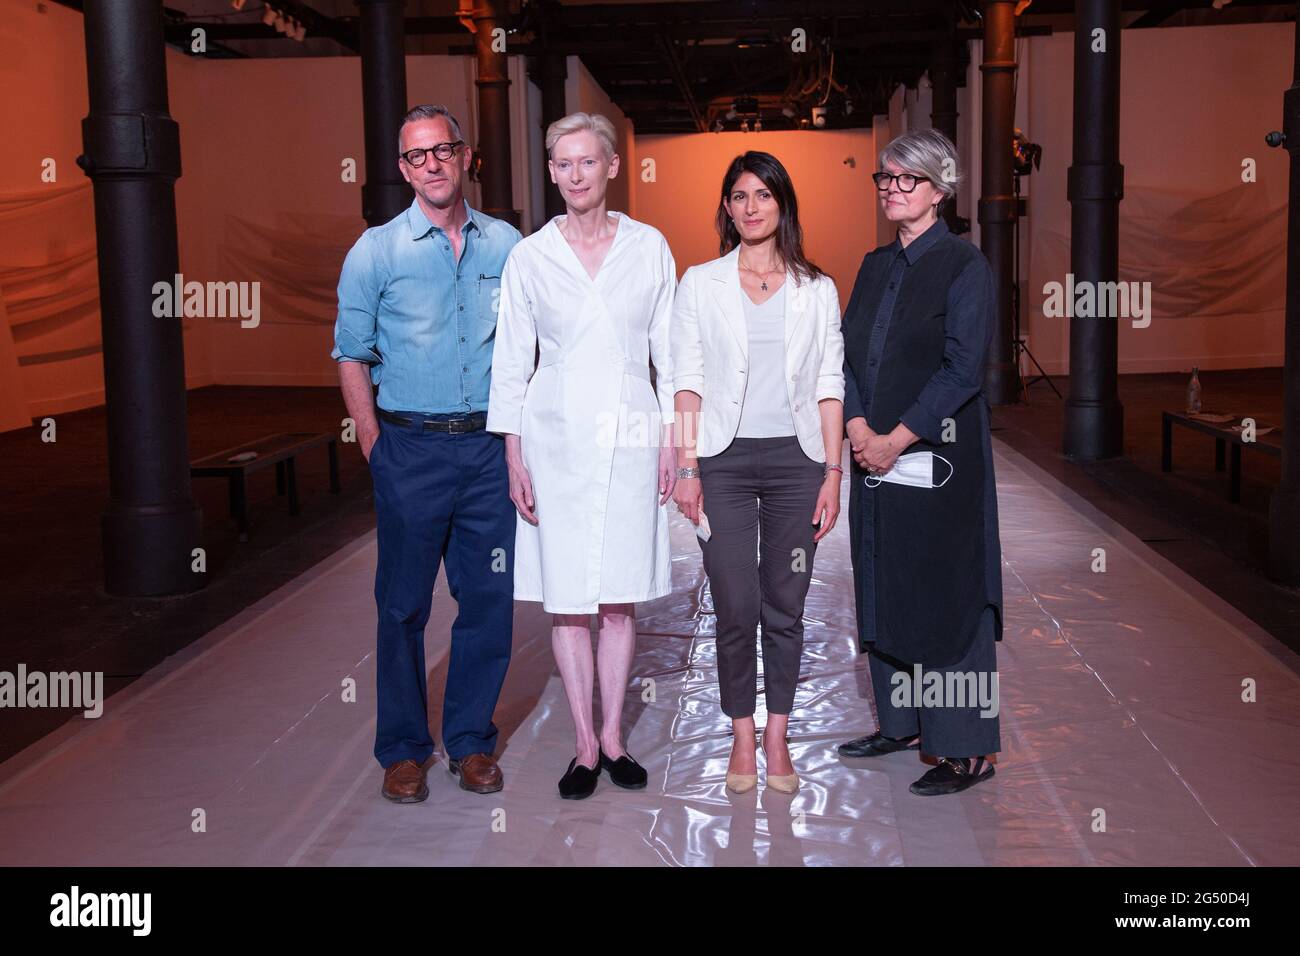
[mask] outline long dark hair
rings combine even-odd
[[[720,255],[726,255],[740,243],[740,236],[726,208],[730,194],[737,180],[746,172],[754,174],[772,194],[778,206],[780,217],[776,235],[777,250],[784,265],[794,273],[799,282],[827,274],[806,257],[803,250],[803,232],[799,221],[797,200],[791,179],[782,164],[771,154],[760,151],[748,151],[732,160],[724,176],[719,206],[715,218],[715,225],[720,238]]]

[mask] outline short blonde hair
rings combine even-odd
[[[608,159],[616,153],[616,132],[611,121],[603,115],[586,113],[580,111],[568,115],[550,124],[546,133],[545,142],[548,158],[552,155],[554,147],[560,138],[569,134],[582,131],[591,131],[602,141]]]

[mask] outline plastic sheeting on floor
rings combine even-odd
[[[862,761],[842,761],[834,745],[874,728],[865,660],[856,655],[845,520],[820,547],[809,597],[803,671],[790,728],[792,758],[805,783],[792,797],[763,789],[739,797],[724,790],[730,725],[719,709],[707,590],[692,529],[678,516],[673,528],[675,592],[640,608],[639,638],[625,720],[629,750],[649,770],[649,786],[639,793],[619,790],[603,775],[597,794],[585,801],[559,800],[555,785],[573,753],[572,724],[550,650],[549,620],[534,603],[517,605],[514,659],[497,713],[506,789],[487,797],[460,791],[440,755],[429,771],[430,799],[419,805],[393,805],[379,797],[381,774],[373,758],[373,534],[360,539],[111,698],[100,720],[77,719],[0,766],[1,864],[520,865],[986,865],[1092,864],[1231,865],[1300,864],[1300,679],[1296,656],[1006,447],[996,443],[1007,623],[999,654],[1003,748],[995,778],[955,797],[915,798],[907,785],[926,769],[915,752]],[[432,710],[439,709],[453,605],[441,580],[427,637]],[[1106,571],[1092,572],[1095,548],[1105,548]],[[1258,702],[1242,701],[1245,680],[1253,680]],[[344,701],[347,679],[355,680],[357,702]]]

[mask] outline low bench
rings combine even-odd
[[[289,513],[296,516],[299,512],[299,500],[296,479],[295,459],[298,454],[321,445],[326,445],[329,459],[330,491],[336,494],[340,492],[337,445],[337,437],[330,433],[284,433],[266,436],[250,443],[220,451],[191,463],[190,473],[193,478],[218,477],[229,479],[230,512],[238,524],[240,541],[247,541],[248,534],[247,477],[275,464],[277,496],[288,492]],[[249,453],[255,456],[245,460],[230,460]]]
[[[1243,447],[1248,447],[1280,459],[1282,455],[1281,429],[1276,427],[1265,435],[1258,435],[1254,441],[1243,441],[1240,426],[1244,416],[1234,416],[1231,421],[1220,424],[1199,420],[1185,412],[1162,411],[1162,472],[1172,472],[1172,427],[1178,425],[1210,436],[1215,439],[1215,471],[1223,471],[1225,467],[1225,451],[1231,447],[1229,499],[1234,502],[1240,502],[1241,466],[1241,452]],[[1257,422],[1257,428],[1269,427],[1266,423]]]

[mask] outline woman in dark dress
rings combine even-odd
[[[991,271],[980,249],[950,233],[940,213],[956,192],[958,157],[954,145],[938,130],[920,130],[901,135],[883,149],[875,179],[883,212],[898,228],[897,239],[865,256],[844,316],[847,433],[853,457],[849,515],[860,650],[867,652],[880,729],[839,747],[842,757],[865,758],[918,748],[940,761],[910,787],[918,795],[954,794],[994,774],[988,758],[1000,749],[995,651],[1002,629],[1001,563],[987,401],[981,393],[986,355],[995,322]]]

